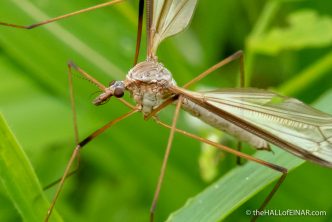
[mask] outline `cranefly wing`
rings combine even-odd
[[[181,89],[179,94],[182,94],[188,99],[198,104],[206,109],[210,112],[213,112],[228,120],[238,126],[304,159],[312,161],[322,165],[332,167],[332,115],[327,114],[313,108],[296,99],[281,96],[277,94],[263,90],[253,89],[226,89],[222,90],[198,93],[194,93]]]
[[[152,5],[152,18],[151,25],[148,35],[150,35],[149,40],[149,50],[148,54],[154,56],[156,53],[158,46],[164,39],[168,37],[176,34],[180,32],[186,28],[191,20],[197,1],[198,0],[151,0]]]

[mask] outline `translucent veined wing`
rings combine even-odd
[[[197,1],[198,0],[152,0],[153,11],[151,25],[148,35],[150,35],[149,40],[149,56],[154,56],[160,43],[166,38],[170,36],[174,35],[180,32],[186,28],[191,20]]]
[[[177,88],[178,93],[182,94],[188,99],[207,109],[208,112],[213,112],[230,121],[239,127],[252,133],[304,159],[309,160],[324,166],[332,167],[332,115],[327,114],[313,108],[296,99],[281,96],[275,93],[256,89],[228,89],[198,93],[192,92]]]

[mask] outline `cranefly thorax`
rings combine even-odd
[[[139,63],[129,71],[126,77],[125,84],[128,91],[129,91],[136,102],[141,108],[144,115],[148,115],[151,111],[162,103],[166,99],[172,94],[169,90],[169,87],[176,84],[169,70],[168,70],[160,63],[156,60],[147,60]]]

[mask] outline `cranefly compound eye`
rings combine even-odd
[[[115,87],[113,94],[115,97],[119,98],[123,97],[124,93],[124,89],[119,87],[117,87],[116,89]]]

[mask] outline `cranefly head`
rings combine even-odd
[[[123,97],[125,89],[125,86],[123,81],[112,81],[111,83],[110,81],[109,87],[108,87],[104,89],[106,90],[93,100],[93,104],[97,106],[100,105],[104,104],[113,96],[119,98]]]

